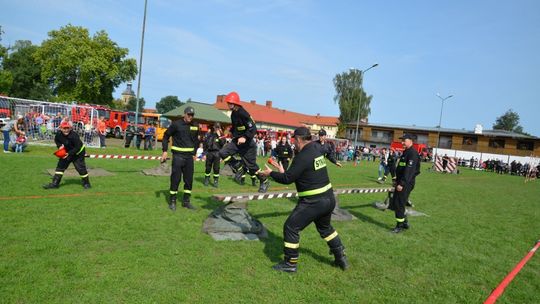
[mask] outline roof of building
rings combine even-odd
[[[133,90],[132,89],[132,84],[130,83],[128,83],[126,89],[122,92],[122,96],[123,95],[135,96],[135,94]]]
[[[484,130],[483,129],[481,133],[477,133],[473,130],[459,129],[445,128],[429,127],[419,126],[411,125],[413,126],[403,125],[388,124],[374,123],[361,123],[360,126],[365,126],[385,128],[392,129],[399,129],[415,131],[434,132],[449,133],[469,135],[478,135],[480,134],[485,136],[500,137],[508,137],[520,139],[538,139],[538,137],[517,133],[511,131],[501,130]],[[357,123],[349,123],[349,125],[354,125]]]
[[[242,106],[251,116],[256,122],[263,122],[278,125],[293,127],[299,127],[308,124],[316,124],[322,126],[336,126],[339,121],[337,117],[315,115],[308,115],[290,111],[283,109],[272,107],[272,101],[268,101],[264,104],[258,104],[253,100],[249,102],[240,101]],[[227,103],[224,100],[224,95],[218,95],[214,105],[217,109],[224,110],[229,110]]]
[[[198,120],[204,120],[212,122],[230,123],[230,118],[222,112],[217,109],[211,104],[202,103],[198,102],[190,101],[162,115],[169,118],[176,118],[184,116],[184,109],[189,106],[193,107],[195,111],[195,115],[194,118]]]

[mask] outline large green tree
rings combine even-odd
[[[347,124],[347,123],[356,122],[358,118],[358,114],[360,110],[359,118],[362,120],[366,119],[370,113],[370,104],[372,99],[372,95],[367,96],[362,86],[363,76],[362,71],[355,69],[350,69],[349,71],[337,74],[333,80],[336,91],[334,101],[339,105],[340,113],[339,119],[340,123],[338,127],[340,131],[344,130]]]
[[[12,73],[4,69],[3,65],[6,58],[8,54],[8,48],[0,44],[0,94],[8,94],[10,89],[13,82],[13,78]],[[4,33],[1,26],[0,27],[0,43],[2,40],[2,34]]]
[[[41,100],[48,100],[51,96],[51,91],[47,84],[41,81],[41,65],[35,60],[34,56],[39,47],[31,44],[31,41],[16,41],[12,47],[9,55],[4,61],[4,68],[12,73],[13,82],[9,91],[9,96],[14,97]]]
[[[126,106],[126,110],[131,111],[136,111],[137,105],[136,107],[137,99],[136,97],[133,97],[129,99],[128,102]],[[143,112],[144,107],[145,105],[145,101],[143,97],[142,97],[140,98],[139,99],[139,105],[138,112]]]
[[[168,96],[161,98],[161,100],[157,103],[156,104],[156,108],[157,112],[162,114],[170,111],[180,106],[184,103],[179,100],[177,96]]]
[[[493,125],[493,129],[504,130],[519,133],[525,134],[521,125],[519,125],[519,121],[520,119],[519,114],[515,112],[511,109],[507,111],[501,116],[497,118],[495,124]]]
[[[128,49],[119,47],[115,42],[111,41],[105,31],[99,31],[91,37],[87,29],[69,24],[57,30],[49,31],[49,39],[44,41],[36,53],[35,57],[42,66],[42,80],[46,82],[51,86],[53,93],[61,99],[100,104],[109,104],[113,99],[112,93],[121,83],[133,80],[137,73],[137,65],[135,59],[127,58]]]

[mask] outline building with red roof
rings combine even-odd
[[[321,129],[325,129],[329,138],[335,138],[339,121],[338,117],[315,115],[308,115],[273,107],[272,101],[268,100],[264,104],[258,104],[254,99],[248,102],[241,101],[241,104],[252,117],[256,124],[258,129],[262,130],[291,132],[298,127],[305,126],[311,129],[315,135]],[[230,111],[226,102],[224,101],[225,95],[218,95],[213,106],[230,116]]]

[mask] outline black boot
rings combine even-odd
[[[177,198],[176,194],[170,194],[169,201],[169,209],[173,210],[171,211],[176,211],[176,204]]]
[[[410,227],[406,218],[404,222],[397,222],[397,223],[395,228],[390,231],[393,233],[400,233],[408,229]]]
[[[203,184],[205,185],[203,186],[208,186],[209,184],[210,178],[209,176],[205,176]]]
[[[183,198],[182,207],[193,210],[197,209],[190,203],[190,194],[184,193]]]
[[[59,185],[62,178],[62,175],[59,174],[55,174],[52,179],[52,182],[48,184],[44,185],[43,186],[44,189],[55,189],[59,188]]]
[[[350,266],[347,258],[344,251],[345,247],[343,246],[342,246],[334,248],[330,248],[330,253],[334,255],[335,257],[334,266],[341,268],[342,270],[346,270]]]
[[[82,179],[82,184],[84,189],[90,189],[91,187],[91,185],[89,181],[89,177],[87,176],[83,178]]]
[[[284,260],[277,264],[272,267],[274,270],[279,271],[293,273],[297,272],[297,262],[298,258],[293,258],[285,257]]]
[[[257,180],[256,176],[252,176],[251,178],[252,184],[252,186],[255,186],[253,187],[257,186]]]
[[[268,178],[259,178],[260,184],[258,191],[260,193],[266,193],[270,185],[270,182]]]
[[[213,185],[212,186],[216,188],[218,188],[218,182],[219,178],[215,177],[214,178]]]
[[[245,180],[244,172],[242,168],[239,168],[235,173],[234,177],[234,181],[242,185],[243,185],[243,181]]]

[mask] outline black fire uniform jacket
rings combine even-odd
[[[333,145],[328,142],[325,142],[324,144],[319,140],[317,140],[316,143],[320,146],[321,152],[328,160],[334,164],[337,164],[337,161],[335,157],[335,150]]]
[[[419,156],[417,151],[412,147],[405,149],[398,162],[396,170],[396,185],[400,185],[410,192],[414,186],[415,182],[415,178],[420,172],[420,161]]]
[[[81,153],[84,158],[85,152],[85,147],[80,139],[79,135],[72,130],[71,130],[66,137],[61,131],[57,132],[55,136],[55,143],[58,148],[63,145],[69,155],[68,158],[72,159],[76,156],[81,155]]]
[[[294,182],[299,196],[300,198],[310,196],[318,195],[327,192],[332,189],[328,174],[324,157],[321,152],[320,143],[312,142],[304,146],[302,150],[296,155],[287,171],[283,173],[273,171],[270,175],[276,182],[283,184],[290,184]]]
[[[239,137],[246,137],[246,143],[250,143],[253,139],[257,132],[256,126],[253,120],[247,111],[243,108],[239,107],[237,111],[232,111],[231,116],[232,127],[231,129],[234,143]]]
[[[204,145],[203,147],[205,151],[210,152],[214,152],[218,151],[224,146],[226,142],[225,138],[220,138],[220,136],[216,133],[212,132],[208,134],[207,134],[204,140]]]
[[[186,157],[188,156],[191,157],[196,154],[196,149],[199,145],[198,134],[198,124],[192,122],[191,124],[186,123],[182,118],[178,120],[173,122],[165,132],[162,141],[162,151],[166,152],[168,149],[169,138],[172,137],[172,144],[171,151],[175,154],[179,154]]]

